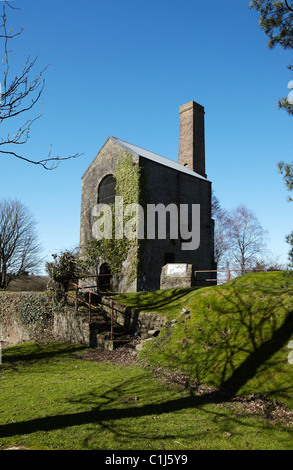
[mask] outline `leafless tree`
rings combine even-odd
[[[228,215],[227,211],[221,207],[219,199],[218,199],[213,192],[212,197],[212,217],[214,221],[214,258],[218,266],[224,266],[229,248],[229,238],[227,233],[228,227],[227,219]]]
[[[12,131],[1,137],[0,144],[0,154],[15,157],[35,165],[39,165],[48,170],[55,169],[61,161],[73,158],[77,158],[80,154],[71,155],[66,157],[52,156],[52,148],[51,146],[46,156],[39,160],[34,160],[23,155],[19,147],[27,142],[30,136],[32,124],[41,117],[41,113],[32,118],[27,118],[27,114],[31,111],[39,101],[44,89],[45,81],[43,77],[47,66],[35,75],[33,75],[33,71],[37,58],[32,59],[28,56],[18,74],[11,79],[10,62],[10,56],[11,52],[10,45],[11,41],[21,35],[24,29],[22,28],[15,32],[7,24],[7,17],[5,8],[5,4],[12,8],[8,2],[5,2],[2,9],[2,13],[0,17],[0,43],[2,40],[2,49],[3,53],[1,77],[0,114],[0,123],[4,128],[7,123]],[[24,118],[21,124],[18,118]]]
[[[16,199],[12,200],[6,199],[0,202],[0,289],[5,289],[9,286],[10,281],[35,268],[39,265],[40,261],[39,255],[40,247],[36,230],[36,223],[28,208]]]
[[[265,252],[265,232],[254,213],[243,205],[229,212],[227,219],[227,223],[229,242],[229,254],[231,262],[243,272],[247,269],[254,267],[257,261]]]

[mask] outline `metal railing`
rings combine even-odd
[[[88,319],[90,323],[92,320],[92,310],[100,310],[101,301],[102,293],[93,291],[86,287],[81,286],[73,282],[70,283],[74,288],[75,291],[74,296],[71,292],[67,292],[68,296],[74,299],[75,303],[75,311],[78,312],[78,302],[82,303],[88,306]],[[111,302],[111,322],[110,337],[113,341],[114,318],[113,309],[114,311],[114,300],[110,298]],[[88,293],[88,302],[85,300],[79,297],[79,291],[84,291]],[[99,296],[98,305],[92,302],[92,296]]]

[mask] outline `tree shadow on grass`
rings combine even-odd
[[[95,398],[91,404],[94,407],[89,411],[85,411],[74,413],[67,413],[59,415],[37,418],[18,423],[11,423],[0,426],[0,436],[3,438],[18,435],[25,435],[40,431],[52,431],[69,427],[90,424],[99,424],[105,426],[112,421],[122,420],[128,418],[146,417],[156,415],[160,415],[190,408],[200,408],[207,404],[220,404],[228,401],[255,373],[258,367],[266,361],[270,359],[274,353],[286,343],[291,336],[293,331],[293,310],[287,316],[284,322],[279,328],[275,330],[271,338],[250,354],[244,362],[237,367],[231,377],[222,383],[224,389],[230,390],[228,395],[220,391],[214,391],[199,395],[195,395],[192,393],[188,396],[174,399],[159,403],[153,403],[142,405],[137,404],[125,407],[117,406],[111,393],[101,394],[99,398],[104,399],[103,404],[95,407]],[[113,388],[116,397],[122,389],[126,383]],[[85,401],[83,397],[78,403]]]
[[[196,290],[200,289],[200,287],[186,287],[188,288],[169,289],[157,291],[143,292],[139,292],[134,294],[133,299],[129,296],[119,293],[117,296],[119,301],[123,302],[125,298],[129,307],[139,311],[154,311],[157,309],[163,309],[163,308],[180,301],[188,294]]]
[[[126,408],[114,407],[102,409],[98,406],[89,411],[85,411],[77,413],[70,413],[42,418],[37,418],[18,423],[11,423],[1,426],[0,431],[1,438],[7,438],[19,435],[26,435],[41,431],[47,432],[64,429],[76,426],[92,425],[99,426],[112,432],[118,436],[120,427],[124,425],[123,434],[123,438],[133,436],[137,439],[140,437],[138,431],[124,424],[119,425],[119,420],[147,417],[159,417],[163,415],[192,408],[200,409],[206,413],[211,413],[213,418],[218,420],[227,418],[226,413],[222,410],[213,410],[203,409],[204,406],[210,404],[222,404],[228,401],[228,397],[218,392],[212,392],[197,396],[189,396],[166,401],[162,403],[148,404],[141,406],[130,406]],[[175,437],[170,434],[164,435],[164,439],[178,437],[179,430],[177,428]],[[152,436],[142,437],[144,438],[159,439],[159,436]],[[292,434],[293,430],[287,427],[286,432]],[[234,418],[238,423],[239,419]],[[184,435],[186,438],[186,433],[184,430]]]
[[[3,356],[3,365],[8,364],[17,367],[17,364],[21,363],[22,364],[40,360],[48,359],[49,360],[55,357],[66,355],[81,351],[87,348],[86,346],[53,342],[51,343],[33,343],[29,344],[29,343],[18,344],[12,348],[8,347],[4,349]]]
[[[254,344],[254,349],[252,353],[248,355],[246,359],[234,370],[231,376],[222,382],[221,387],[222,389],[227,390],[234,395],[251,379],[256,375],[258,369],[264,364],[271,359],[273,355],[283,347],[290,339],[293,333],[293,311],[288,313],[288,314],[283,324],[278,328],[274,330],[271,337],[258,346]]]
[[[17,435],[25,435],[41,431],[51,431],[63,429],[74,426],[80,426],[88,424],[99,424],[105,426],[113,421],[122,420],[128,418],[134,418],[165,414],[194,407],[200,407],[208,403],[220,403],[224,400],[217,392],[207,394],[203,396],[193,396],[178,398],[161,403],[152,404],[148,404],[141,406],[130,406],[126,408],[114,407],[102,409],[98,406],[89,411],[85,411],[77,413],[69,413],[60,415],[37,418],[18,423],[11,423],[0,426],[0,434],[1,438],[11,437]]]
[[[219,404],[224,403],[233,398],[237,393],[250,379],[254,377],[258,369],[268,361],[288,342],[293,333],[293,311],[287,312],[281,325],[274,317],[274,312],[269,303],[267,305],[267,311],[259,320],[255,318],[255,313],[246,297],[238,292],[237,295],[231,296],[226,300],[230,306],[229,314],[238,314],[238,326],[246,329],[250,344],[246,351],[245,359],[237,365],[232,366],[232,372],[228,377],[222,376],[221,391],[211,391],[198,396],[192,393],[188,396],[171,399],[158,403],[150,403],[142,405],[139,402],[135,404],[131,403],[123,404],[117,402],[115,397],[122,393],[126,382],[112,389],[115,393],[105,393],[93,399],[91,403],[92,410],[73,413],[67,413],[37,418],[21,422],[5,424],[0,427],[0,437],[5,438],[17,435],[25,435],[40,431],[51,431],[89,424],[101,425],[105,427],[111,426],[111,421],[117,421],[129,418],[145,417],[165,414],[192,408],[199,408],[208,404]],[[60,344],[60,348],[44,351],[43,347],[33,351],[25,358],[31,360],[55,356],[64,352],[68,355],[68,345],[64,349]],[[227,365],[231,359],[231,351],[235,346],[235,342],[231,344],[228,336],[226,341],[227,355]],[[257,323],[257,335],[266,332],[262,341],[254,337],[255,320]],[[19,360],[22,355],[12,356],[7,355],[7,361]],[[92,397],[88,396],[81,398],[77,403],[82,403]],[[227,314],[227,304],[219,314]],[[73,346],[72,351],[79,351],[83,347]],[[103,403],[97,406],[96,399],[102,399]],[[270,335],[266,334],[269,327]],[[223,393],[224,389],[228,393]]]
[[[180,370],[199,381],[207,381],[217,387],[229,391],[233,396],[263,368],[262,379],[264,384],[267,375],[273,372],[285,385],[289,384],[283,371],[281,375],[276,367],[273,371],[271,359],[290,339],[293,333],[292,289],[276,291],[260,285],[255,285],[254,289],[248,288],[234,288],[230,286],[213,292],[207,296],[192,299],[189,307],[192,313],[184,318],[179,318],[174,335],[174,325],[170,325],[165,330],[146,351],[145,355],[151,362],[153,357],[164,365],[170,364],[173,370]],[[284,371],[288,365],[284,360],[280,367]],[[273,382],[277,386],[277,379]]]

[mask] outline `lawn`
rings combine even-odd
[[[12,445],[45,450],[147,450],[183,452],[193,450],[293,450],[293,365],[288,363],[288,342],[293,339],[293,282],[282,273],[256,273],[241,277],[223,285],[197,289],[177,289],[145,293],[115,295],[116,299],[138,310],[159,312],[170,320],[157,337],[146,343],[138,360],[118,348],[106,362],[97,350],[61,343],[26,343],[3,348],[0,369],[1,399],[0,404],[0,450]]]
[[[158,377],[154,377],[149,368],[136,363],[126,364],[87,360],[85,347],[58,343],[41,344],[28,343],[3,348],[0,369],[1,393],[0,416],[0,444],[2,449],[9,445],[25,446],[31,449],[44,450],[169,450],[183,452],[189,450],[292,449],[292,437],[293,425],[284,420],[265,419],[262,414],[243,412],[241,403],[232,405],[208,389],[201,393],[176,387]]]

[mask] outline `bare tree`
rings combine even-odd
[[[14,279],[38,266],[40,262],[39,256],[40,248],[36,231],[36,223],[28,208],[16,199],[14,200],[6,200],[0,201],[0,289],[6,289],[12,279]]]
[[[227,223],[230,249],[229,247],[229,255],[232,263],[234,263],[243,273],[246,269],[254,267],[257,261],[265,252],[265,232],[254,213],[242,205],[233,210],[228,214]]]
[[[228,227],[227,219],[228,215],[226,210],[222,208],[218,199],[213,192],[212,195],[212,217],[214,221],[214,258],[219,268],[220,265],[224,266],[226,258],[229,248],[229,238],[227,233]]]
[[[3,44],[2,47],[3,55],[1,77],[0,124],[4,125],[9,123],[9,130],[12,124],[16,121],[12,132],[7,133],[5,137],[2,136],[0,142],[0,154],[15,157],[35,165],[39,165],[48,170],[56,169],[60,161],[78,157],[80,154],[71,155],[66,157],[57,156],[53,157],[51,153],[52,149],[51,146],[46,157],[39,160],[33,160],[25,156],[19,151],[19,147],[27,142],[30,136],[31,128],[32,124],[40,118],[41,114],[31,118],[27,118],[27,113],[31,111],[39,101],[44,88],[45,82],[43,76],[47,67],[43,68],[38,74],[32,75],[37,58],[32,59],[28,56],[18,74],[10,79],[10,55],[11,51],[10,46],[11,41],[22,34],[24,27],[15,32],[10,28],[8,28],[6,11],[4,4],[0,18],[0,40]],[[20,124],[18,119],[24,117],[23,123]],[[11,8],[10,3],[4,2]]]

